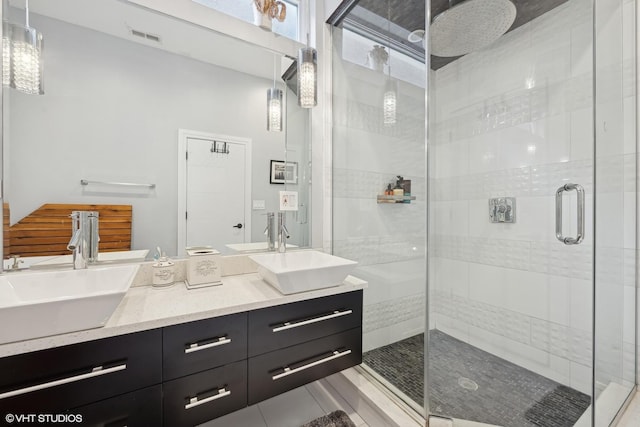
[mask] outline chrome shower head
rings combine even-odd
[[[467,0],[456,4],[435,17],[430,27],[431,54],[442,57],[451,57],[464,55],[478,50],[493,43],[509,30],[516,17],[516,6],[509,0]]]

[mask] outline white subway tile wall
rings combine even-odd
[[[596,174],[598,228],[595,273],[600,286],[599,313],[604,318],[597,357],[597,390],[612,381],[627,385],[633,381],[635,321],[633,303],[636,293],[636,216],[635,51],[626,44],[598,58],[597,127],[598,145],[594,162],[593,34],[591,0],[572,0],[502,37],[494,46],[466,56],[430,74],[429,192],[425,186],[424,90],[401,82],[397,126],[385,127],[382,120],[382,76],[341,59],[339,51],[334,58],[333,139],[333,248],[335,254],[360,261],[357,273],[371,283],[365,294],[364,328],[367,351],[421,332],[420,322],[424,323],[424,266],[427,206],[430,219],[430,326],[562,383],[588,393],[591,387],[592,322],[594,253],[593,218],[594,167]],[[564,246],[555,237],[555,189],[570,181],[585,187],[587,210],[585,241],[579,246]],[[406,205],[376,204],[375,199],[398,174],[412,180],[412,194],[418,199]],[[634,34],[634,1],[622,0],[621,8],[597,12],[608,18],[603,27],[619,27],[628,38]],[[517,197],[516,223],[490,224],[488,218],[489,197]],[[567,198],[563,229],[568,236],[576,232],[575,198]],[[601,27],[599,53],[610,42]]]
[[[594,127],[592,4],[587,0],[572,0],[501,38],[495,45],[464,57],[435,72],[432,85],[430,142],[432,155],[429,172],[432,182],[429,206],[432,224],[430,266],[435,270],[431,286],[430,325],[548,377],[588,393],[591,386],[590,378],[592,345],[593,216],[594,168],[596,177],[598,227],[595,270],[599,286],[598,305],[599,325],[596,380],[600,388],[612,381],[628,385],[633,379],[634,350],[633,346],[636,250],[636,195],[635,84],[634,51],[625,44],[604,53],[606,47],[620,38],[620,32],[610,29],[616,26],[632,39],[635,15],[633,1],[609,2],[601,9],[598,38],[597,101],[598,145],[594,162],[593,131]],[[566,246],[555,240],[555,189],[568,182],[581,183],[587,194],[586,238],[580,246]],[[509,196],[517,199],[516,224],[491,224],[488,219],[488,198]],[[567,199],[568,211],[562,228],[568,236],[576,232],[575,203]]]
[[[359,266],[353,274],[368,281],[369,286],[364,295],[364,347],[365,351],[391,343],[425,331],[426,278],[425,243],[426,239],[426,213],[425,110],[424,85],[400,81],[395,126],[385,126],[383,122],[383,90],[386,76],[365,67],[366,55],[366,41],[358,39],[360,50],[354,50],[352,35],[337,32],[334,38],[333,85],[332,204],[333,250],[336,255],[359,261]],[[398,175],[411,180],[411,195],[417,199],[405,204],[378,204],[375,198],[383,193],[389,183],[395,183]],[[408,67],[414,76],[416,69],[425,77],[425,65],[414,61]],[[403,66],[392,57],[394,76],[403,76],[397,68]],[[362,51],[361,59],[356,55]]]

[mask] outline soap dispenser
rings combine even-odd
[[[396,196],[404,196],[404,190],[402,186],[401,185],[402,180],[403,182],[403,177],[401,176],[397,176],[398,180],[397,179],[396,184],[393,190],[393,195]]]
[[[169,259],[164,252],[162,252],[158,246],[157,251],[157,259],[153,266],[153,276],[152,283],[153,287],[165,287],[173,284],[175,279],[175,263]]]

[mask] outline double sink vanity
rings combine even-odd
[[[7,273],[0,277],[0,410],[4,414],[62,414],[71,417],[82,416],[82,425],[175,426],[197,425],[355,365],[362,361],[362,292],[367,283],[348,275],[356,263],[316,251],[302,250],[293,252],[230,256],[222,258],[222,285],[188,290],[182,281],[165,288],[150,287],[151,263],[131,263],[91,267],[81,270],[64,269]]]

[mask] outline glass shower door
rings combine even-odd
[[[507,426],[557,426],[608,425],[635,384],[636,147],[635,142],[635,3],[627,0],[510,1],[468,0],[464,2],[431,2],[432,23],[429,33],[432,51],[427,96],[429,107],[428,130],[429,219],[428,284],[427,405],[430,414]],[[493,31],[511,16],[511,3],[516,12],[508,32],[501,36]],[[498,16],[492,27],[465,41],[460,33],[470,34]],[[460,30],[447,36],[446,30],[457,26]]]
[[[635,385],[637,364],[636,355],[636,290],[637,198],[636,81],[636,2],[629,0],[599,0],[594,3],[595,55],[594,62],[595,80],[595,252],[594,333],[593,348],[595,409],[593,420],[595,426],[608,426],[616,416]]]

